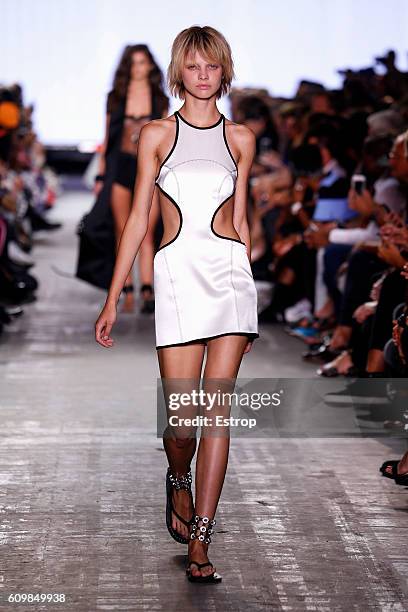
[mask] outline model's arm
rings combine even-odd
[[[250,261],[251,249],[247,212],[247,201],[250,173],[256,151],[256,141],[254,133],[244,125],[236,125],[233,136],[234,148],[238,150],[239,156],[237,163],[238,169],[238,176],[235,191],[233,219],[233,224],[241,239],[245,243],[248,257]],[[244,354],[250,351],[254,341],[248,341],[244,350]]]
[[[151,207],[153,194],[155,186],[155,177],[157,165],[157,148],[159,137],[159,131],[153,121],[141,128],[137,153],[137,171],[133,201],[131,210],[120,239],[112,278],[105,305],[95,325],[96,341],[106,347],[112,346],[113,342],[109,337],[112,326],[116,319],[116,306],[126,279],[130,271],[141,244],[147,232],[149,213]]]
[[[251,130],[245,126],[241,125],[236,125],[234,131],[234,135],[233,140],[235,144],[235,149],[239,150],[239,157],[237,162],[238,170],[238,176],[236,185],[233,218],[233,224],[241,239],[246,244],[248,256],[250,258],[250,235],[247,214],[247,206],[248,186],[251,167],[255,156],[256,148],[256,143],[255,136]]]

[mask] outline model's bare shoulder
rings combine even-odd
[[[140,139],[149,146],[159,147],[160,144],[168,140],[174,132],[174,126],[176,122],[174,115],[169,117],[151,120],[151,121],[143,126],[140,131]]]
[[[155,119],[144,125],[142,127],[140,130],[140,138],[147,142],[153,142],[158,140],[162,137],[163,131],[163,127],[160,123],[164,120],[159,119]]]
[[[167,131],[174,130],[174,125],[176,124],[176,120],[174,114],[164,118],[154,119],[145,125],[142,129],[149,129],[153,133],[158,133],[162,135]]]
[[[247,126],[230,121],[226,121],[226,128],[233,139],[237,145],[241,145],[245,147],[255,145],[255,141],[256,141],[254,133]]]
[[[239,153],[240,157],[253,157],[256,147],[256,139],[254,133],[245,125],[226,120],[225,126],[228,140],[231,142]]]

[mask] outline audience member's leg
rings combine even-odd
[[[388,266],[387,264],[371,253],[362,250],[358,250],[351,255],[348,262],[348,267],[345,287],[339,314],[339,324],[344,325],[351,326],[352,322],[352,316],[357,307],[370,299],[369,297],[373,281],[373,276],[385,270]]]
[[[352,324],[352,336],[350,342],[351,354],[353,363],[361,372],[365,371],[367,361],[369,340],[373,323],[374,315],[371,315],[361,324],[354,320]]]
[[[395,307],[406,300],[407,281],[401,275],[399,270],[395,270],[386,276],[381,287],[377,308],[375,313],[369,345],[369,350],[367,362],[367,372],[383,372],[385,367],[384,352],[384,347],[386,343],[392,336],[393,314]]]
[[[335,244],[330,244],[325,248],[324,257],[324,266],[323,279],[329,294],[333,301],[336,317],[338,317],[342,296],[342,294],[337,285],[337,272],[341,265],[347,258],[351,249],[351,245]]]

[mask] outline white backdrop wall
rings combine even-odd
[[[339,86],[340,82],[336,70],[343,67],[358,68],[372,65],[374,56],[393,48],[397,51],[399,68],[407,70],[408,26],[408,0],[276,0],[151,0],[0,0],[0,83],[20,82],[25,86],[25,102],[34,102],[36,107],[35,119],[39,135],[46,144],[75,144],[81,141],[99,141],[103,137],[104,111],[106,94],[110,87],[114,70],[123,46],[130,43],[147,43],[164,71],[168,66],[172,41],[179,31],[193,24],[213,26],[224,33],[232,47],[237,77],[236,86],[265,86],[273,94],[292,95],[300,78],[317,80],[329,86]],[[220,100],[219,109],[228,115],[227,100]],[[178,107],[181,101],[172,99],[170,112]]]

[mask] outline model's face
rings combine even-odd
[[[182,78],[185,89],[192,95],[198,98],[205,99],[209,98],[217,93],[221,85],[222,75],[222,66],[208,58],[204,58],[198,51],[194,55],[190,54],[185,59],[182,69]]]
[[[132,54],[131,73],[131,80],[142,80],[147,78],[150,72],[152,65],[149,59],[145,53],[141,51],[138,51]]]

